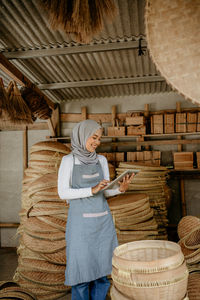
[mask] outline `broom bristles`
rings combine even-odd
[[[5,90],[2,78],[0,78],[0,117],[2,116],[4,109],[5,111],[7,110],[8,102],[8,98],[6,90]]]
[[[9,84],[8,89],[10,91],[9,100],[9,108],[8,112],[11,120],[13,123],[33,123],[33,122],[30,109],[29,108],[21,96],[20,92],[15,82],[13,83]]]

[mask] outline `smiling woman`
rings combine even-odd
[[[107,202],[105,196],[113,196],[127,189],[131,178],[125,177],[117,189],[102,191],[109,181],[109,171],[107,161],[105,157],[96,153],[96,148],[100,145],[100,141],[102,134],[102,128],[98,123],[92,120],[86,120],[77,124],[73,130],[71,140],[72,153],[63,157],[59,171],[58,178],[58,191],[60,198],[69,200],[69,207],[66,231],[66,245],[67,265],[65,275],[65,284],[72,287],[72,300],[78,299],[81,300],[104,300],[110,285],[106,275],[111,274],[112,266],[112,257],[114,249],[118,245],[117,238],[110,210]]]

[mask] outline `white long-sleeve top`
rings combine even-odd
[[[70,152],[70,154],[63,157],[61,163],[58,174],[58,193],[60,198],[68,200],[89,197],[93,196],[92,191],[92,187],[75,189],[71,188],[72,184],[73,161],[73,156]],[[109,170],[107,160],[103,155],[97,155],[103,171],[104,179],[109,180],[110,180]],[[114,196],[121,193],[118,188],[116,189],[108,189],[104,191],[104,193],[105,197],[109,197]],[[81,164],[77,157],[75,157],[75,164]]]

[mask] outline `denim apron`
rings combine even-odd
[[[65,284],[71,286],[85,282],[89,282],[110,274],[112,269],[112,258],[113,252],[118,243],[115,229],[109,207],[102,191],[92,196],[78,199],[70,200],[66,230],[66,250],[67,262],[65,274]],[[76,165],[74,160],[73,166],[72,181],[72,188],[76,189],[83,188],[92,187],[98,184],[103,179],[103,172],[100,163],[89,165]]]

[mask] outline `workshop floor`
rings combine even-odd
[[[13,276],[17,267],[18,262],[17,261],[17,256],[16,249],[14,248],[0,248],[0,281],[11,281],[13,280]],[[59,300],[70,300],[71,298],[71,294],[66,295],[66,296],[59,298]],[[111,297],[107,297],[107,300],[111,299],[109,298]]]

